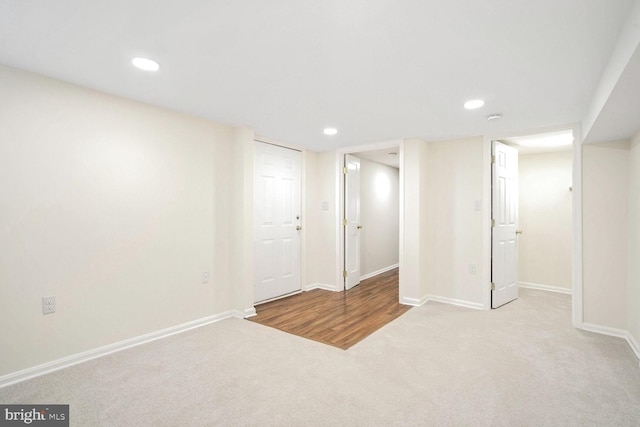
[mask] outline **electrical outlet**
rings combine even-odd
[[[474,264],[469,264],[469,273],[472,274],[476,274],[476,265]]]
[[[203,272],[202,275],[202,283],[205,284],[209,282],[209,273],[207,272]]]
[[[56,311],[56,297],[54,296],[51,296],[47,297],[42,297],[42,313],[45,314],[55,313]]]

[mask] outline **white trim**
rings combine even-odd
[[[634,352],[637,358],[640,360],[640,346],[633,336],[630,332],[627,332],[626,339],[629,344],[631,348]]]
[[[406,305],[418,307],[423,306],[428,300],[428,296],[424,296],[420,299],[413,298],[407,297],[402,297],[400,301],[401,304]]]
[[[484,304],[446,297],[428,294],[419,299],[405,297],[401,298],[401,304],[413,306],[422,306],[430,301],[447,304],[458,306],[471,309],[480,310],[484,310]]]
[[[307,221],[307,212],[306,208],[307,204],[307,164],[306,166],[307,160],[306,151],[301,151],[301,203],[300,210],[301,216],[300,223],[302,230],[306,230],[309,225]],[[303,283],[307,280],[307,233],[302,231],[300,238],[300,288],[304,291]]]
[[[484,304],[457,299],[439,296],[433,295],[427,295],[426,302],[431,301],[453,305],[473,309],[480,310],[484,310]]]
[[[622,329],[612,328],[604,326],[588,323],[583,323],[581,329],[586,331],[600,334],[620,338],[626,340],[628,344],[634,353],[636,357],[640,360],[640,346],[631,333],[627,331]]]
[[[492,165],[491,161],[492,149],[492,139],[485,137],[483,144],[483,191],[482,214],[482,231],[483,235],[482,258],[484,268],[482,270],[482,282],[483,286],[482,293],[483,308],[486,312],[491,310],[491,267],[492,233],[491,220],[492,208],[491,204],[492,196]]]
[[[582,323],[582,329],[586,331],[614,337],[622,338],[627,339],[628,333],[626,330],[608,327],[595,324],[587,323]]]
[[[399,251],[398,256],[399,264],[398,287],[401,302],[402,304],[402,296],[405,289],[404,285],[405,281],[403,272],[405,268],[405,257],[404,253],[405,237],[405,228],[404,209],[405,199],[404,195],[405,189],[405,182],[404,175],[405,171],[404,160],[404,140],[400,142],[399,151],[399,217]]]
[[[229,318],[236,317],[243,318],[242,313],[236,310],[233,310],[210,316],[158,331],[125,340],[69,356],[9,374],[0,377],[0,388],[1,388],[47,374],[94,359],[154,341],[185,332],[189,330],[204,326]]]
[[[233,317],[243,318],[247,318],[256,316],[257,314],[255,307],[253,307],[245,309],[243,313],[238,311],[234,311],[233,313]]]
[[[360,280],[365,280],[378,275],[389,271],[399,267],[398,263],[395,264],[381,269],[380,269],[371,273],[369,273],[360,277]]]
[[[344,228],[343,224],[344,212],[344,176],[342,172],[344,165],[344,154],[337,150],[335,151],[334,176],[338,177],[335,182],[334,193],[335,198],[334,203],[335,208],[334,217],[335,231],[336,235],[335,246],[337,257],[335,260],[335,275],[336,279],[335,284],[337,288],[341,291],[345,290],[345,280],[343,274],[345,269],[344,260]]]
[[[339,292],[343,289],[338,289],[337,286],[323,283],[312,283],[314,284],[305,285],[303,289],[303,291],[310,291],[315,289],[319,289],[324,290],[335,292]]]
[[[572,295],[572,288],[566,288],[555,286],[540,284],[528,282],[518,282],[518,287],[524,288],[540,290],[565,294]]]

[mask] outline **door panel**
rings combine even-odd
[[[492,234],[492,282],[494,286],[492,293],[492,308],[496,308],[513,300],[518,297],[517,273],[517,257],[518,245],[516,232],[518,220],[518,155],[517,150],[494,140],[492,147],[494,159],[492,170],[492,217],[493,221]]]
[[[255,267],[254,302],[261,302],[301,290],[300,264],[301,260],[301,231],[297,229],[301,222],[301,152],[255,141],[254,219],[255,229]]]
[[[344,227],[345,245],[345,270],[347,274],[345,281],[345,289],[350,289],[360,283],[360,159],[351,155],[345,155],[345,165],[346,169],[345,182],[345,215],[346,223]]]

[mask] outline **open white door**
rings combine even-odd
[[[360,283],[360,231],[361,227],[360,222],[360,159],[348,154],[345,157],[345,204],[345,211],[344,232],[345,246],[344,250],[345,256],[344,264],[345,288],[347,290]]]
[[[255,146],[254,216],[255,226],[255,268],[254,301],[259,302],[301,291],[301,219],[301,152],[256,141]]]
[[[494,140],[492,146],[492,266],[491,270],[492,284],[491,308],[496,308],[518,298],[517,272],[518,254],[517,234],[518,214],[518,150]]]

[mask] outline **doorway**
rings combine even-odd
[[[506,144],[518,150],[518,223],[516,273],[517,285],[522,288],[531,288],[568,294],[572,294],[574,257],[573,245],[574,213],[573,181],[574,157],[573,149],[574,135],[572,130],[563,130],[500,140]]]
[[[359,282],[392,270],[399,267],[400,239],[400,177],[399,146],[391,146],[387,148],[354,152],[344,155],[346,161],[343,171],[344,176],[343,207],[344,216],[343,237],[345,289],[349,289]]]

